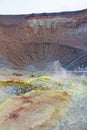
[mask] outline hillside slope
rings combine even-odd
[[[66,66],[71,63],[77,65],[79,65],[87,61],[87,10],[83,10],[83,11],[72,12],[56,13],[46,13],[40,14],[20,15],[0,15],[0,58],[7,61],[14,67],[20,68],[25,67],[30,64],[37,64],[41,63],[42,64],[45,62],[50,62],[58,60],[61,62],[62,66]],[[85,60],[82,61],[83,57]],[[76,61],[75,63],[72,61]]]

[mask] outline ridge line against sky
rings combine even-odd
[[[82,10],[87,8],[87,0],[0,0],[0,14],[27,14],[36,13],[40,13],[47,12],[45,13],[54,12],[60,12],[75,11]]]

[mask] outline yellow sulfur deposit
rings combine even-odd
[[[71,97],[71,94],[65,91],[61,91],[45,90],[44,91],[40,90],[35,90],[37,91],[32,91],[23,96],[16,96],[9,99],[4,103],[0,106],[0,129],[3,130],[11,129],[12,130],[18,130],[19,128],[22,130],[41,130],[45,130],[46,128],[52,130],[53,130],[53,128],[51,129],[51,125],[53,127],[55,128],[58,124],[57,122],[55,125],[55,121],[59,121],[61,118],[63,116],[65,107],[68,105]]]

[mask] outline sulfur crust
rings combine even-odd
[[[18,102],[20,102],[21,101],[22,103],[22,99],[31,98],[34,102],[35,106],[37,106],[39,102],[39,100],[43,101],[41,103],[43,107],[42,107],[43,109],[44,105],[48,104],[52,106],[47,108],[49,109],[47,109],[43,112],[47,113],[51,113],[50,114],[47,118],[48,119],[44,119],[41,124],[37,124],[39,125],[34,127],[44,127],[45,125],[56,124],[51,122],[55,121],[53,120],[55,119],[59,119],[63,113],[63,108],[64,110],[65,106],[69,105],[69,101],[71,97],[71,93],[65,91],[55,90],[57,91],[53,90],[43,90],[45,91],[39,90],[34,90],[30,92],[25,94],[26,95],[20,96],[16,96],[9,99],[0,106],[0,113],[2,113],[3,115],[4,109],[6,111],[6,107],[8,112],[9,107],[11,110],[11,112],[15,110],[17,110],[22,107],[26,108],[26,110],[29,104],[27,103],[23,103],[25,104],[20,103],[18,107],[17,104],[11,103],[13,102],[12,101],[14,102],[14,100]],[[30,108],[30,110],[32,113],[34,108],[36,110],[39,108],[37,108],[33,106],[32,112]],[[3,124],[3,120],[1,120],[0,124],[0,128]],[[11,109],[10,106],[8,106],[10,102],[11,104],[10,103],[11,106],[12,104]],[[5,113],[6,114],[8,115],[10,113],[7,113],[9,112]],[[49,102],[49,100],[51,101],[53,102]],[[58,100],[55,102],[53,101]],[[32,108],[32,103],[31,106]],[[58,110],[57,108],[58,106]],[[5,121],[4,123],[6,123]],[[20,121],[20,118],[19,119]],[[33,129],[33,126],[32,127]]]
[[[12,84],[14,85],[15,84],[18,88],[19,84],[21,88],[22,86],[27,85],[28,85],[38,80],[46,81],[51,80],[52,80],[52,78],[48,76],[42,76],[38,78],[32,78],[28,80],[25,81],[21,80],[14,80],[16,79],[8,80],[4,80],[0,81],[0,86],[6,87],[7,85]]]

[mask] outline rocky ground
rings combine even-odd
[[[5,16],[1,15],[0,18],[0,130],[87,130],[87,77],[82,72],[82,75],[76,73],[78,71],[70,72],[64,69],[69,69],[71,70],[81,68],[86,68],[87,62],[87,43],[86,45],[87,37],[87,9],[82,11],[75,12],[55,13],[49,13],[25,15]]]
[[[6,130],[10,129],[13,130],[20,130],[18,129],[25,130],[73,130],[71,129],[78,130],[86,130],[87,126],[87,99],[87,81],[85,76],[77,76],[71,73],[69,73],[63,69],[57,70],[57,71],[53,73],[41,72],[31,72],[20,70],[21,71],[16,70],[4,68],[0,70],[0,118],[0,129]]]

